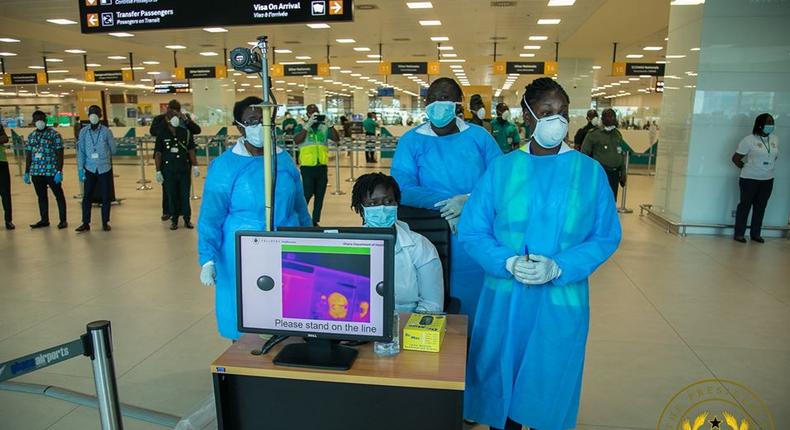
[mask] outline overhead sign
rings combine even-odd
[[[132,70],[89,70],[85,72],[85,80],[91,82],[116,82],[133,81]]]
[[[497,75],[510,74],[533,75],[553,75],[557,73],[557,62],[552,61],[540,62],[514,62],[496,61],[493,66],[493,74]]]
[[[174,73],[179,80],[188,79],[220,78],[227,78],[227,66],[203,66],[201,67],[181,67],[175,68]]]
[[[296,23],[349,21],[353,20],[352,0],[280,0],[276,1],[256,0],[237,0],[222,2],[220,7],[215,0],[77,0],[79,4],[81,29],[82,33],[101,33],[127,31],[172,29],[197,27],[232,26],[244,26],[268,24],[287,24]]]
[[[173,82],[171,83],[167,83],[155,84],[154,89],[154,93],[159,94],[187,93],[191,90],[188,82]]]
[[[665,64],[647,63],[633,63],[615,62],[612,66],[612,76],[639,76],[643,75],[652,76],[664,76],[665,72]]]
[[[276,64],[271,67],[271,73],[272,77],[297,76],[329,76],[330,74],[329,64]]]
[[[380,97],[394,97],[395,93],[393,87],[380,87],[378,88],[377,89],[377,96]]]
[[[13,85],[36,84],[46,84],[48,81],[46,72],[39,72],[37,73],[6,74],[3,75],[3,80],[5,85]]]
[[[440,73],[440,64],[437,60],[430,62],[382,62],[378,63],[378,73],[382,75],[401,75],[414,74],[412,75],[422,74],[435,75]]]

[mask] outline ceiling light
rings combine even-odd
[[[110,36],[122,38],[131,37],[135,36],[134,35],[130,33],[124,32],[111,32],[113,33],[108,33]]]
[[[342,68],[339,66],[330,66],[329,69],[332,70],[339,70]]]
[[[63,25],[79,24],[75,21],[74,21],[67,19],[57,18],[59,19],[47,19],[46,21],[54,24]]]
[[[211,33],[219,33],[228,32],[228,30],[224,28],[220,27],[209,27],[207,28],[203,28],[204,31]]]
[[[85,65],[88,67],[101,67],[101,64],[95,63],[89,63]]]
[[[370,50],[370,48],[366,47],[353,47],[354,51],[361,52],[369,52]]]
[[[444,53],[446,54],[441,54],[442,57],[448,58],[452,58],[457,57],[457,54],[453,53]]]
[[[63,52],[75,54],[83,54],[88,52],[80,49],[68,49]]]
[[[139,80],[142,82],[151,82],[152,80],[148,78],[143,78]]]
[[[666,61],[662,60],[658,60],[660,61],[657,61],[654,63],[659,64],[666,64]]]
[[[349,76],[356,77],[361,77],[361,74],[357,73],[353,73]]]
[[[637,77],[632,77],[627,80],[631,81],[637,81],[641,78]]]
[[[218,53],[211,51],[208,51],[204,52],[200,52],[200,55],[203,56],[217,56],[218,54]]]
[[[144,70],[145,68],[141,66],[136,66],[132,68],[131,68],[127,66],[120,69],[125,70]]]
[[[243,83],[239,85],[243,87],[248,87],[252,85],[248,83]]]
[[[367,57],[370,58],[381,58],[381,55],[377,54],[368,54]]]
[[[173,50],[186,49],[186,46],[180,45],[166,45],[165,48],[171,49]]]
[[[251,79],[260,79],[260,76],[256,74],[249,74],[251,75],[246,75],[246,78]]]
[[[339,38],[341,39],[336,39],[336,43],[337,42],[342,44],[355,43],[355,40],[350,38]]]
[[[325,29],[330,28],[330,25],[329,25],[325,23],[313,23],[311,24],[307,24],[308,27],[312,29]]]
[[[303,61],[297,61],[293,62],[282,62],[279,64],[286,65],[298,65],[305,64],[305,62]]]
[[[353,72],[350,70],[340,70],[340,73],[345,74],[350,74]]]
[[[660,46],[647,46],[643,48],[643,50],[648,51],[659,51],[664,48]]]
[[[161,74],[161,72],[153,71],[149,72],[145,72],[149,75],[156,75]]]
[[[549,0],[548,6],[550,7],[569,6],[573,6],[576,0]]]
[[[274,49],[275,54],[276,53],[283,54],[289,54],[293,52],[289,49]],[[257,42],[256,43],[257,45]]]
[[[684,58],[687,56],[685,55],[666,55],[665,58],[670,59],[675,59]]]
[[[51,62],[56,63],[63,62],[63,60],[58,58],[46,58],[46,62]]]
[[[452,65],[449,67],[455,69],[459,68],[463,68],[463,66],[461,65]]]
[[[442,25],[440,20],[420,20],[419,23],[423,26],[440,26]]]
[[[125,56],[119,56],[115,55],[117,56],[109,56],[106,58],[113,60],[125,60],[128,58]]]
[[[680,6],[685,5],[697,5],[704,4],[706,0],[674,0],[669,4],[674,5],[678,5]]]
[[[528,50],[537,50],[541,49],[541,46],[535,45],[527,45],[523,46],[523,49]]]
[[[0,42],[12,43],[16,43],[20,42],[20,40],[12,38],[0,38]]]
[[[444,41],[449,41],[449,37],[441,36],[436,36],[429,38],[433,41],[439,42]]]
[[[428,9],[433,8],[433,6],[431,2],[407,2],[406,4],[409,9]]]
[[[44,66],[28,66],[29,69],[39,70],[40,69],[44,69]]]
[[[312,58],[309,56],[296,56],[295,59],[302,60],[308,60]]]
[[[143,61],[142,64],[151,65],[156,65],[161,64],[157,61]]]
[[[555,25],[560,23],[561,21],[561,19],[539,19],[537,23],[537,24],[542,25]]]
[[[698,51],[701,49],[698,47],[694,47],[696,48],[691,48],[690,51]]]
[[[436,48],[439,50],[452,50],[455,48],[451,46],[440,46]]]
[[[543,41],[548,40],[548,36],[530,36],[529,39],[531,41]]]
[[[597,65],[596,65],[592,66],[593,71],[594,70],[598,70],[601,69],[601,66]]]
[[[48,70],[48,73],[53,74],[64,74],[70,72],[67,70]]]
[[[375,64],[381,62],[378,60],[356,60],[356,63],[361,64]]]
[[[522,53],[518,55],[523,58],[528,58],[535,57],[536,54],[532,53]]]
[[[12,52],[0,52],[0,56],[17,56],[17,54]]]
[[[645,56],[642,54],[629,54],[625,56],[627,57],[625,58],[637,59],[642,58]]]
[[[458,63],[465,62],[465,59],[440,59],[439,62],[446,63]]]

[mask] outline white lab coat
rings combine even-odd
[[[397,240],[395,246],[395,298],[397,310],[403,312],[424,311],[431,312],[443,310],[444,296],[444,289],[442,265],[435,247],[428,239],[418,233],[412,232],[407,224],[401,221],[396,221]]]

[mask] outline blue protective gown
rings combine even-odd
[[[597,161],[566,147],[561,154],[550,156],[533,156],[522,150],[515,151],[495,161],[475,189],[464,210],[459,228],[461,241],[468,252],[485,269],[485,279],[479,302],[468,358],[464,417],[502,429],[508,416],[523,425],[543,430],[569,429],[575,427],[579,401],[586,342],[589,324],[588,276],[615,252],[621,238],[620,224],[605,172]],[[513,255],[523,255],[529,253],[543,255],[555,260],[563,272],[561,276],[548,284],[528,287],[518,283],[506,269],[506,260]]]
[[[416,207],[437,210],[434,205],[438,202],[460,194],[467,194],[471,192],[493,160],[503,154],[489,132],[482,127],[457,120],[460,133],[444,136],[435,136],[428,122],[411,130],[400,137],[393,159],[391,173],[398,183],[402,193],[401,204]],[[471,325],[473,319],[483,279],[483,270],[464,250],[458,241],[458,235],[453,235],[451,239],[451,253],[450,294],[461,300],[461,313],[469,315]]]
[[[211,162],[204,187],[200,214],[198,222],[198,245],[199,261],[201,265],[209,261],[214,261],[217,272],[216,285],[216,316],[220,336],[231,339],[238,339],[241,335],[237,328],[235,232],[241,230],[265,230],[265,201],[263,189],[263,177],[264,173],[262,157],[243,156],[228,150]],[[280,152],[277,156],[277,168],[274,210],[274,226],[312,226],[312,220],[307,210],[300,174],[287,152]]]

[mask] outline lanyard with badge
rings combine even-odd
[[[758,137],[765,148],[769,155],[771,152],[770,138],[767,143],[766,140],[761,136]]]
[[[94,137],[94,130],[90,129],[87,131],[90,136],[92,144],[91,149],[91,159],[95,160],[99,159],[99,154],[97,149],[101,134],[101,129],[99,126],[96,130],[96,134]]]

